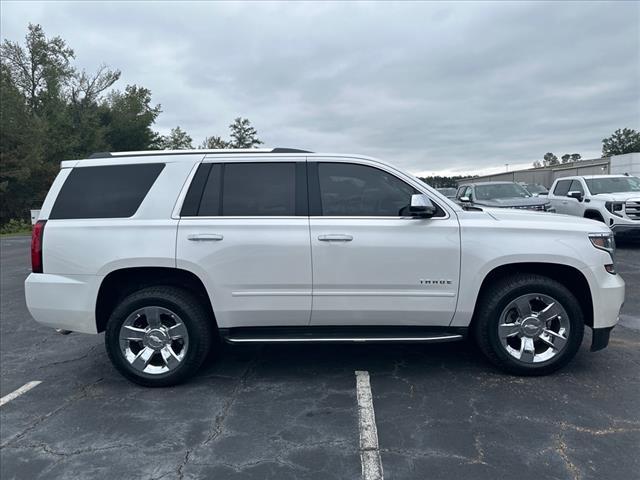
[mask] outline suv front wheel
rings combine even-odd
[[[105,334],[105,343],[107,352],[115,368],[128,379],[143,386],[158,387],[174,385],[182,382],[194,375],[209,353],[212,335],[212,322],[201,302],[189,293],[179,288],[168,286],[158,286],[143,289],[133,293],[122,300],[113,311],[107,323]]]
[[[502,369],[520,375],[543,375],[553,372],[568,363],[576,354],[582,342],[584,333],[584,320],[582,310],[574,295],[562,284],[550,278],[534,274],[519,274],[500,280],[484,292],[478,306],[477,316],[474,327],[477,343],[487,358]]]

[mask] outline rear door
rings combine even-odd
[[[309,240],[305,157],[288,157],[279,158],[269,157],[268,161],[236,156],[223,158],[216,154],[214,159],[207,158],[199,167],[183,202],[177,238],[177,266],[198,273],[209,293],[219,327],[308,325],[311,311],[311,254]]]
[[[330,158],[325,161],[309,162],[310,223],[313,266],[313,292],[312,325],[449,325],[455,310],[460,266],[460,249],[459,226],[454,212],[438,207],[438,214],[432,219],[417,219],[405,216],[412,194],[421,193],[414,184],[397,172],[377,163]]]

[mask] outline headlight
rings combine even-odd
[[[615,253],[615,244],[614,237],[613,233],[609,232],[610,233],[593,233],[589,234],[589,238],[594,247],[608,252],[611,258],[611,263],[605,264],[604,267],[609,274],[616,275],[616,269],[614,253]]]
[[[615,251],[615,242],[614,238],[613,233],[609,232],[610,233],[593,233],[589,234],[590,242],[597,248],[609,252],[612,256]]]
[[[623,216],[621,214],[616,212],[622,212],[623,208],[624,202],[612,202],[608,201],[606,202],[605,203],[605,208],[610,212],[615,215],[619,216]]]

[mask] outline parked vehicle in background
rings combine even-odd
[[[83,333],[105,333],[106,350],[114,366],[129,380],[152,387],[176,384],[194,374],[220,339],[230,343],[335,342],[447,342],[472,336],[490,361],[507,371],[523,375],[542,375],[556,370],[571,360],[581,346],[585,326],[592,328],[592,351],[605,348],[624,299],[624,281],[615,273],[613,236],[607,226],[583,219],[504,209],[464,209],[411,175],[382,161],[360,156],[321,154],[289,149],[128,152],[98,155],[84,160],[65,161],[46,198],[32,234],[32,271],[25,283],[26,302],[32,316],[45,326]],[[508,199],[522,187],[501,184],[493,186]],[[522,200],[535,201],[523,193]]]
[[[461,204],[483,207],[527,209],[528,210],[552,212],[554,211],[551,205],[547,199],[535,197],[520,185],[514,182],[479,182],[459,186],[456,196],[456,201]]]
[[[443,195],[452,200],[455,200],[457,190],[453,188],[444,187],[435,189]]]
[[[533,196],[543,196],[548,195],[548,189],[542,185],[538,184],[522,184],[523,187]]]
[[[603,222],[616,234],[628,234],[640,236],[640,181],[637,177],[622,175],[594,175],[590,176],[574,176],[557,179],[552,186],[548,198],[558,213],[583,217]]]

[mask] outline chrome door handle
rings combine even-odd
[[[344,234],[329,234],[325,235],[320,235],[318,236],[318,240],[322,241],[333,242],[348,242],[353,240],[353,236]]]
[[[223,235],[219,234],[190,234],[192,235],[188,235],[187,239],[191,241],[220,241],[224,239]]]

